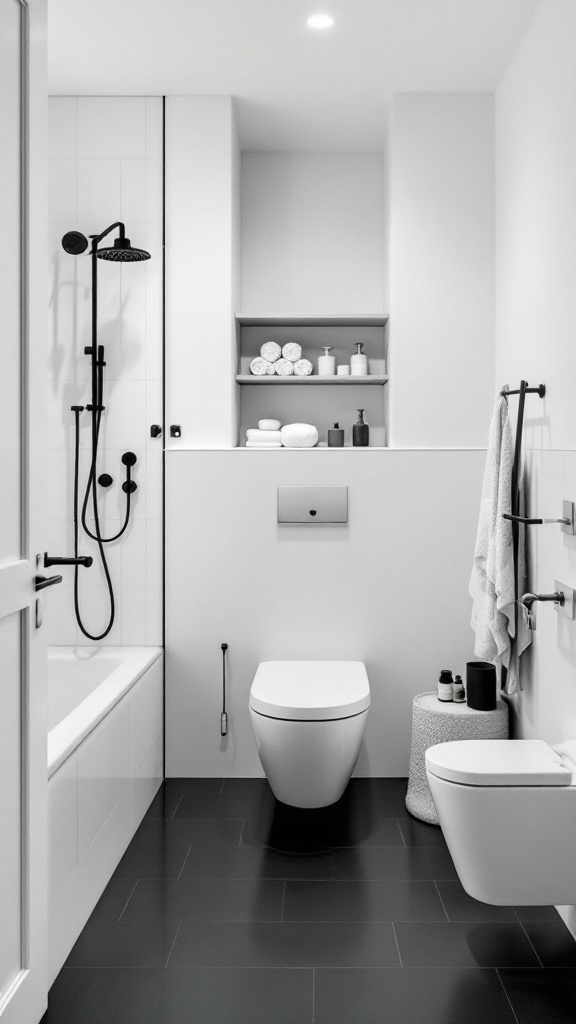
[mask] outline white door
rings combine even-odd
[[[37,1024],[45,1009],[47,988],[46,951],[47,885],[46,649],[42,628],[36,628],[34,578],[36,574],[36,553],[43,549],[41,530],[45,518],[42,507],[45,382],[46,175],[44,154],[46,125],[45,47],[45,0],[0,0],[0,571],[0,1024]]]

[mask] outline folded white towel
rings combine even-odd
[[[262,344],[260,351],[260,356],[273,363],[280,358],[282,351],[281,347],[277,342],[272,341]]]
[[[287,359],[293,362],[300,360],[302,353],[302,347],[297,343],[293,342],[284,344],[282,351],[282,356]]]
[[[246,436],[249,441],[264,442],[268,442],[281,443],[281,430],[268,430],[251,428],[246,431]]]
[[[313,364],[308,359],[302,358],[295,362],[294,367],[294,374],[297,376],[307,376],[313,374]]]
[[[269,450],[274,449],[278,449],[282,447],[281,442],[276,442],[266,441],[262,442],[247,440],[246,445],[247,448],[256,448]]]
[[[319,437],[317,428],[314,425],[301,423],[286,424],[281,430],[282,445],[287,448],[312,448],[317,444]]]
[[[531,642],[531,636],[523,615],[518,616],[518,632],[511,662],[512,639],[515,634],[515,593],[512,524],[502,516],[511,512],[511,478],[513,462],[512,434],[508,414],[507,400],[501,395],[497,401],[491,424],[487,452],[474,561],[469,588],[474,603],[471,623],[476,635],[474,652],[478,658],[509,668],[505,689],[509,694],[517,691],[519,684],[518,658]],[[521,530],[519,553],[519,580],[525,575],[524,530]]]
[[[260,376],[265,375],[271,375],[275,373],[275,368],[276,364],[269,361],[259,356],[253,359],[250,364],[250,370],[252,374]]]
[[[275,373],[281,376],[286,376],[293,375],[294,371],[294,363],[284,358],[281,358],[271,365],[274,367]]]
[[[269,419],[262,419],[258,421],[258,428],[261,430],[272,430],[276,431],[281,429],[281,421],[276,419]]]

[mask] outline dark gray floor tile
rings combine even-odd
[[[164,973],[163,996],[156,1024],[309,1024],[312,1020],[313,998],[313,972],[309,970],[252,970],[232,969],[224,971],[213,970],[169,968]]]
[[[191,849],[185,865],[182,878],[298,878],[321,879],[333,877],[333,853],[327,853],[309,857],[290,854],[282,854],[266,848],[252,848],[248,847],[232,848],[219,847],[210,849]]]
[[[390,923],[356,922],[322,924],[302,923],[205,923],[201,929],[186,921],[180,929],[169,960],[169,966],[225,968],[232,967],[255,968],[368,967],[400,967],[393,927]]]
[[[397,923],[395,927],[403,967],[423,968],[474,967],[480,968],[513,967],[539,967],[539,962],[520,924],[496,923]]]
[[[90,917],[91,922],[109,923],[118,921],[130,897],[136,883],[133,879],[116,878],[112,877],[92,913]]]
[[[157,819],[144,819],[131,842],[137,845],[175,845],[202,846],[238,846],[245,819]]]
[[[141,967],[164,967],[176,936],[179,925],[174,922],[126,923],[102,924],[89,921],[79,937],[66,962],[65,967],[122,967],[126,968]]]
[[[378,847],[365,846],[348,849],[336,849],[330,855],[332,862],[332,877],[336,879],[354,879],[359,880],[382,879],[428,879],[432,877],[432,873],[426,850],[422,848],[390,847]]]
[[[458,876],[448,849],[437,847],[428,847],[426,848],[421,848],[428,860],[430,877],[439,880],[457,880]]]
[[[518,1024],[573,1024],[576,1019],[576,970],[557,968],[559,969],[519,970],[500,970],[499,973],[515,1013]]]
[[[317,970],[315,977],[315,1024],[515,1024],[514,1017],[505,993],[494,970],[441,970],[424,972],[408,969],[400,970]]]
[[[421,846],[446,847],[445,839],[439,826],[430,825],[410,817],[399,820],[399,826],[404,840],[407,846]]]
[[[144,845],[130,844],[116,869],[114,877],[119,878],[130,878],[135,881],[140,878],[178,878],[190,849],[189,845]]]
[[[434,883],[430,881],[397,880],[393,881],[374,880],[370,881],[287,881],[283,919],[289,921],[444,921],[446,917]]]
[[[181,794],[176,792],[166,792],[165,788],[163,784],[148,808],[145,815],[144,820],[154,818],[171,818],[177,806],[181,799]]]
[[[515,906],[514,909],[520,921],[524,922],[531,921],[558,921],[558,913],[554,906]]]
[[[438,888],[449,920],[455,922],[509,922],[516,923],[517,919],[513,907],[503,906],[493,906],[476,900],[467,894],[459,881],[445,881],[437,881]]]
[[[178,803],[175,813],[175,818],[231,818],[262,817],[267,818],[274,813],[275,800],[269,787],[266,789],[260,788],[241,790],[237,792],[224,791],[218,795],[208,793],[184,794]]]
[[[41,1024],[159,1024],[158,1012],[163,970],[139,969],[103,969],[97,970],[77,968],[71,970],[65,968],[58,976],[49,993],[48,1010]]]
[[[236,921],[281,921],[285,881],[278,879],[205,879],[163,879],[139,881],[126,907],[122,920],[127,922],[152,921],[156,922],[189,920]]]
[[[371,817],[391,817],[402,818],[409,817],[405,805],[405,801],[407,786],[407,778],[367,778],[365,779],[352,779],[339,803],[342,808],[346,808],[352,815],[367,815]]]
[[[265,819],[247,819],[242,834],[242,844],[250,846],[266,846],[283,852],[314,853],[342,847],[354,847],[360,845],[405,846],[396,818],[377,818],[368,823],[365,819],[351,816],[345,812],[330,812],[329,808],[316,811],[304,811],[279,805],[282,809]]]
[[[223,781],[223,791],[228,796],[233,796],[245,798],[248,797],[254,798],[255,797],[270,796],[272,792],[266,777],[245,777],[243,778],[228,778]]]
[[[166,794],[179,797],[185,794],[192,795],[209,793],[217,796],[221,790],[224,782],[223,778],[204,778],[196,777],[194,778],[169,778],[164,780],[164,786]]]
[[[543,966],[550,968],[565,968],[576,967],[576,942],[559,915],[556,921],[544,922],[525,922],[524,927],[530,939]]]

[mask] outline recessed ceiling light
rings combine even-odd
[[[319,29],[326,29],[332,27],[334,24],[334,19],[331,15],[319,13],[312,16],[307,20],[307,24],[310,28]]]

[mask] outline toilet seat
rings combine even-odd
[[[291,721],[323,721],[350,718],[367,710],[370,705],[370,688],[365,666],[362,662],[324,661],[271,661],[260,663],[253,682],[250,694],[250,707],[254,712],[268,717]]]
[[[541,740],[469,740],[444,743],[428,748],[426,755],[427,770],[433,775],[444,780],[470,786],[567,786],[571,784],[573,766],[569,766],[555,749]]]

